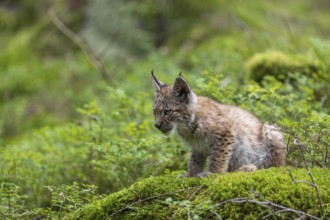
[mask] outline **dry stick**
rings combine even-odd
[[[263,219],[266,219],[272,216],[277,215],[282,212],[287,212],[287,209],[281,209],[279,210],[274,212],[273,210],[272,213],[269,214],[263,217]],[[258,201],[255,196],[256,192],[253,192],[251,188],[250,190],[250,194],[252,198],[252,201]],[[268,202],[268,201],[264,199],[262,195],[258,193],[257,196],[258,194],[258,198],[259,197],[265,201]],[[268,208],[270,207],[267,206],[263,206]],[[300,216],[300,215],[296,213],[296,214]]]
[[[288,138],[288,140],[286,145],[286,149],[287,155],[289,152],[289,146],[288,148],[290,141],[291,143],[292,134],[290,134]]]
[[[296,180],[293,176],[291,170],[287,168],[286,170],[288,171],[290,177],[294,183],[305,183],[307,185],[314,187],[314,184],[304,180]]]
[[[318,188],[315,182],[314,178],[311,173],[306,160],[303,150],[303,144],[299,142],[298,138],[294,138],[294,144],[300,147],[300,149],[302,153],[303,158],[306,170],[307,170],[307,174],[308,174],[312,182],[313,183],[307,185],[311,185],[314,188],[316,192],[319,205],[320,206],[321,216],[324,216],[324,212],[322,202]]]
[[[316,164],[322,168],[324,168],[324,166],[318,161],[314,157],[308,149],[307,147],[310,142],[310,139],[307,144],[305,145],[307,146],[300,145],[299,147],[300,149],[303,148],[311,158],[312,162],[316,163]]]
[[[201,186],[198,186],[196,190],[191,194],[188,200],[191,201],[196,194],[203,188],[203,185],[199,185]],[[171,220],[173,219],[176,212],[176,210],[171,217],[171,218],[168,219]]]
[[[156,198],[162,197],[164,196],[171,195],[182,192],[186,191],[200,187],[201,186],[194,186],[196,187],[191,187],[184,189],[179,190],[165,193],[156,195],[154,196],[148,197],[144,199],[141,199],[126,206],[116,211],[107,217],[107,219],[108,219],[125,210],[128,209],[133,206],[139,203],[144,202],[155,199]]]
[[[315,163],[318,165],[323,168],[323,165],[322,165],[317,161],[309,150],[308,151],[308,146],[312,141],[313,140],[309,139],[306,144],[302,145],[301,144],[301,148],[303,148],[306,153],[311,157],[312,167],[314,164]]]
[[[50,8],[48,11],[48,14],[52,22],[57,28],[59,30],[67,37],[70,39],[79,46],[79,47],[85,54],[88,58],[92,65],[100,72],[102,77],[106,82],[111,84],[113,85],[114,83],[112,79],[108,73],[105,67],[102,62],[98,59],[94,52],[86,41],[75,33],[64,24],[57,15],[54,9]]]
[[[213,211],[212,210],[212,214],[213,214],[220,220],[222,220],[222,218],[217,212]]]
[[[193,198],[203,187],[203,185],[200,186],[193,192],[189,198],[189,201],[193,199]]]
[[[265,207],[273,207],[277,208],[281,210],[281,212],[291,212],[296,214],[300,216],[304,215],[312,219],[320,220],[322,219],[317,217],[301,211],[292,209],[269,201],[260,201],[253,199],[254,200],[250,200],[246,197],[241,197],[239,198],[235,198],[223,201],[223,202],[216,204],[216,206],[220,206],[225,204],[228,203],[251,203],[259,205]],[[263,217],[268,219],[269,215],[267,215]],[[272,213],[273,214],[275,214],[279,212],[280,211]]]
[[[325,157],[324,160],[327,167],[328,165],[328,161],[329,155],[328,157],[329,153],[328,146],[329,145],[325,144],[326,149],[325,152]],[[326,137],[329,138],[329,135]]]
[[[276,216],[281,213],[285,212],[289,212],[286,210],[280,210],[273,212],[267,215],[263,216],[263,219],[266,219],[275,215]],[[296,214],[300,216],[297,218],[294,219],[297,220],[301,218],[303,219],[307,216],[305,215]]]

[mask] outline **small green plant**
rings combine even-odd
[[[84,205],[89,203],[95,200],[100,199],[104,196],[97,194],[97,187],[93,185],[83,184],[79,184],[75,182],[71,185],[51,186],[45,186],[51,193],[51,200],[50,211],[46,212],[47,216],[52,218],[56,216],[60,219],[62,219],[64,215],[73,211],[80,210]]]
[[[203,219],[203,215],[204,216],[208,213],[213,213],[216,217],[220,216],[214,211],[216,210],[216,206],[213,204],[211,200],[199,201],[197,203],[189,200],[176,201],[171,198],[173,197],[169,197],[164,200],[166,201],[157,201],[170,207],[170,209],[174,209],[176,210],[172,216],[172,218],[175,218],[175,216],[186,215],[187,219]]]
[[[27,206],[26,205],[26,201],[27,195],[21,194],[21,192],[20,187],[12,183],[6,182],[1,182],[0,189],[0,218],[3,219],[27,219],[33,216],[37,213],[37,210],[29,210]]]

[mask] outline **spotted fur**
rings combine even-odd
[[[155,126],[163,133],[168,134],[176,131],[178,134],[190,148],[191,154],[189,161],[189,169],[186,176],[194,177],[192,176],[202,177],[207,176],[212,173],[223,173],[227,171],[254,171],[261,168],[267,168],[271,166],[279,167],[285,165],[286,149],[281,131],[274,125],[263,124],[252,114],[238,107],[220,104],[206,97],[198,96],[192,91],[187,81],[180,75],[177,77],[173,86],[158,81],[152,71],[152,81],[156,91],[156,96],[153,108],[155,120]],[[208,160],[207,170],[204,172],[204,167]]]

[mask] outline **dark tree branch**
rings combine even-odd
[[[106,69],[104,65],[101,61],[95,54],[94,52],[86,41],[75,33],[63,23],[57,15],[54,9],[50,8],[48,11],[48,15],[53,24],[57,27],[58,30],[62,32],[62,33],[76,44],[77,44],[79,48],[83,51],[93,66],[100,72],[103,79],[108,83],[112,85],[115,83],[113,81]]]

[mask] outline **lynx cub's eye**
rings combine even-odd
[[[172,113],[172,111],[170,110],[164,110],[164,115],[171,115]]]

